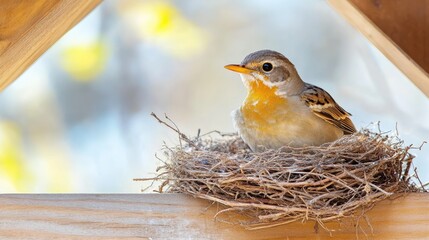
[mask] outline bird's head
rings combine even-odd
[[[302,82],[293,64],[283,55],[277,52],[269,50],[261,50],[250,54],[239,64],[230,64],[225,66],[226,69],[240,73],[243,82],[248,89],[252,86],[254,82],[260,82],[270,88],[276,87],[286,93],[290,91],[295,91],[296,85]]]

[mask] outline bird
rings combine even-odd
[[[351,119],[351,114],[338,105],[331,95],[321,88],[303,81],[299,75],[294,65],[285,56],[278,52],[270,50],[260,50],[247,55],[240,64],[230,64],[225,66],[226,69],[239,73],[243,83],[247,90],[247,95],[240,108],[232,112],[234,127],[245,143],[255,152],[271,149],[278,149],[285,146],[294,147],[319,146],[325,143],[335,141],[343,136],[355,133],[356,129]]]

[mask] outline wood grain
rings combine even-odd
[[[429,0],[401,1],[393,0],[389,1],[373,0],[328,0],[329,3],[341,14],[357,29],[362,33],[391,61],[428,97],[429,97],[429,58],[429,13],[428,8],[429,4]],[[358,8],[354,3],[359,4]]]
[[[409,56],[429,74],[429,0],[414,0],[410,1],[396,0],[349,0],[362,12],[379,28]]]
[[[35,1],[31,0],[2,0],[0,4],[0,91],[17,78],[23,72],[54,43],[65,33],[96,7],[102,0],[39,0]]]
[[[380,203],[366,215],[373,228],[373,234],[365,221],[361,221],[362,230],[357,231],[353,221],[334,222],[326,225],[335,232],[330,233],[319,227],[318,234],[314,229],[314,222],[298,223],[266,229],[249,231],[240,227],[219,222],[212,220],[218,206],[209,202],[178,194],[79,194],[46,194],[0,195],[0,239],[7,239],[356,239],[357,233],[360,239],[427,239],[429,235],[429,194],[421,194],[398,196],[393,200],[386,200]],[[362,233],[363,229],[367,235]]]

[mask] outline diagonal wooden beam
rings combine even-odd
[[[102,0],[39,0],[35,1],[31,0],[2,0],[0,3],[0,91],[16,79],[21,74],[39,57],[62,36],[70,29],[80,21],[99,4]]]
[[[429,29],[427,25],[429,22],[429,0],[402,1],[394,0],[379,0],[375,1],[365,0],[328,0],[332,7],[340,13],[348,21],[363,34],[391,61],[429,98],[429,73],[425,70],[429,70]]]

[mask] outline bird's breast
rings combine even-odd
[[[289,108],[287,99],[276,94],[277,87],[269,87],[258,81],[250,82],[249,90],[248,94],[241,108],[242,115],[246,122],[247,126],[258,130],[264,132],[268,132],[274,130],[273,128],[278,122],[282,122],[287,121],[287,112]]]

